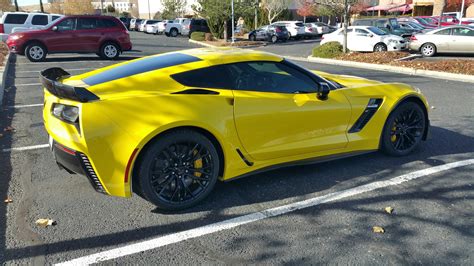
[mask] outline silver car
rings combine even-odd
[[[432,30],[423,34],[416,34],[411,37],[409,46],[409,50],[420,51],[423,56],[429,57],[439,53],[474,53],[474,27],[468,26],[450,26]]]

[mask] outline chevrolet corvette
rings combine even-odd
[[[41,71],[40,78],[44,88],[44,123],[49,136],[50,147],[58,165],[69,172],[85,175],[97,191],[113,196],[130,197],[134,191],[163,210],[178,210],[196,205],[210,193],[218,180],[226,181],[261,171],[289,165],[318,162],[381,150],[389,155],[402,156],[413,152],[427,136],[429,131],[428,102],[417,88],[401,83],[384,83],[353,76],[337,75],[308,70],[274,54],[258,51],[224,48],[201,48],[155,55],[121,63],[74,76],[59,67]]]

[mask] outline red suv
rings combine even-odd
[[[26,55],[29,60],[35,62],[44,60],[47,54],[56,53],[95,53],[105,59],[115,59],[119,56],[121,52],[131,50],[132,46],[128,31],[120,20],[114,17],[106,16],[66,16],[43,27],[43,29],[20,32],[10,34],[7,40],[7,44],[11,52]]]

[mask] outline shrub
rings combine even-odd
[[[203,32],[196,32],[198,31],[191,33],[191,39],[197,41],[204,41],[205,39],[205,33]]]
[[[205,33],[205,40],[208,41],[213,41],[214,39],[212,33]]]
[[[327,58],[333,58],[338,56],[342,54],[343,53],[342,51],[343,49],[342,45],[337,42],[329,42],[327,43],[314,48],[312,53],[314,57]]]

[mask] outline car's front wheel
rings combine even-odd
[[[417,103],[409,101],[401,104],[390,114],[387,120],[382,133],[381,144],[382,151],[390,155],[397,156],[403,156],[412,152],[420,143],[423,137],[425,130],[427,117],[421,107]]]
[[[105,59],[110,60],[116,59],[118,58],[120,54],[120,51],[119,46],[113,43],[104,43],[106,44],[102,45],[100,52],[100,56]]]
[[[379,43],[375,45],[373,50],[375,51],[373,52],[382,52],[387,51],[387,46],[383,43]]]
[[[179,33],[177,29],[174,28],[170,30],[170,36],[173,37],[177,37]]]
[[[27,45],[27,47],[25,49],[25,54],[29,61],[34,62],[38,62],[43,61],[46,57],[47,53],[46,49],[42,44],[38,43],[34,43]]]
[[[216,149],[211,141],[203,135],[193,130],[177,130],[166,134],[160,137],[148,147],[140,158],[136,179],[138,182],[140,193],[148,200],[153,203],[159,208],[165,210],[181,210],[195,205],[205,198],[211,191],[216,183],[219,171],[219,158]]]

